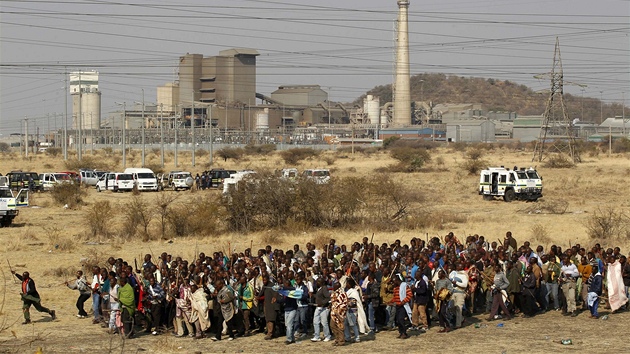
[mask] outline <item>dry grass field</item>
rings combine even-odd
[[[33,325],[21,326],[20,286],[12,281],[5,259],[1,267],[6,281],[0,283],[0,300],[4,296],[0,319],[0,352],[33,353],[39,346],[46,353],[117,352],[127,353],[145,351],[160,353],[229,352],[276,352],[302,350],[331,350],[330,344],[302,341],[287,349],[282,340],[264,341],[260,335],[229,342],[196,341],[165,336],[143,336],[121,344],[119,337],[107,335],[102,328],[74,316],[77,293],[61,285],[86,260],[103,262],[111,255],[131,259],[145,253],[168,253],[192,258],[195,248],[207,253],[232,247],[241,250],[253,243],[255,248],[269,244],[285,248],[311,241],[321,242],[331,237],[346,243],[371,235],[373,230],[304,229],[299,232],[290,229],[246,234],[227,233],[199,235],[185,238],[167,237],[168,241],[159,239],[159,221],[155,218],[149,227],[153,240],[146,242],[118,237],[96,240],[90,238],[85,216],[95,203],[107,201],[118,211],[131,202],[132,193],[97,192],[90,188],[84,199],[84,204],[75,209],[66,209],[54,203],[49,193],[32,194],[31,207],[23,208],[11,228],[0,228],[0,253],[20,272],[28,269],[36,283],[44,305],[57,310],[58,320],[51,322],[49,316],[32,311]],[[595,240],[588,237],[586,223],[598,209],[613,208],[630,216],[630,194],[627,184],[630,167],[630,154],[593,154],[584,156],[581,164],[569,169],[536,168],[544,178],[544,197],[538,203],[485,201],[477,194],[478,175],[470,175],[461,167],[466,158],[463,152],[443,147],[431,151],[432,159],[419,173],[392,173],[392,177],[418,192],[423,198],[408,209],[409,218],[432,218],[431,227],[389,233],[375,232],[374,243],[391,242],[397,239],[407,242],[413,237],[443,235],[452,231],[462,239],[469,234],[485,235],[487,240],[498,240],[510,229],[519,243],[525,240],[548,247],[554,243],[564,247],[577,242],[585,247],[600,241],[604,247],[618,245],[628,254],[630,239]],[[506,321],[501,328],[494,322],[476,329],[471,323],[461,330],[441,335],[434,330],[405,341],[397,340],[394,332],[376,334],[378,338],[335,349],[339,352],[447,352],[492,353],[568,351],[590,352],[596,350],[630,352],[630,344],[625,341],[630,313],[613,314],[607,321],[588,319],[586,313],[572,320],[555,312],[528,319]],[[330,151],[291,168],[327,167],[335,177],[373,176],[376,169],[396,162],[385,152],[369,154]],[[16,169],[44,172],[66,170],[63,159],[40,155],[25,160],[17,155],[0,155],[0,173]],[[500,148],[485,152],[483,158],[492,166],[531,166],[532,152]],[[286,166],[276,153],[269,156],[247,157],[238,161],[215,161],[215,167],[242,169],[248,168],[272,170]],[[93,156],[89,151],[84,155],[111,169],[121,169],[119,154],[98,151]],[[195,173],[208,169],[207,156],[197,158],[197,167],[190,166],[190,155],[181,154],[179,168]],[[175,203],[184,206],[190,198],[219,193],[213,191],[163,192],[179,195]],[[114,233],[119,230],[123,217],[119,212],[109,224]],[[127,166],[139,166],[139,152],[133,151]],[[159,162],[159,156],[149,150],[147,162],[154,165]],[[146,193],[142,197],[153,205],[159,193]],[[168,155],[165,171],[174,169],[172,155]],[[558,343],[562,338],[571,338],[574,344],[568,347]],[[471,321],[486,323],[479,317]]]

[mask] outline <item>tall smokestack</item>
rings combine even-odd
[[[394,98],[394,110],[392,126],[403,126],[411,124],[410,80],[409,57],[408,28],[408,14],[409,0],[398,0],[397,2],[399,9],[397,24],[396,47],[396,64],[395,75]]]

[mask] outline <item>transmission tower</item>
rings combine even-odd
[[[575,163],[580,162],[579,152],[576,146],[576,132],[574,128],[573,123],[569,117],[566,105],[563,96],[564,81],[561,56],[558,37],[556,40],[552,71],[548,74],[551,80],[551,87],[544,114],[538,139],[535,146],[533,160],[541,162],[551,154],[564,154]]]

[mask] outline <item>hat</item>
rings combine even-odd
[[[404,280],[402,275],[399,273],[398,272],[395,276],[401,281],[402,281]]]

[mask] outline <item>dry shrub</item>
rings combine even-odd
[[[155,200],[156,211],[158,215],[160,223],[160,232],[162,239],[166,239],[166,234],[168,222],[168,217],[172,209],[172,204],[179,196],[170,193],[166,193],[162,191],[156,195]]]
[[[193,235],[206,236],[219,234],[222,230],[223,211],[221,207],[221,203],[218,195],[213,195],[209,196],[205,195],[203,196],[197,196],[188,201],[184,204],[171,207],[166,220],[168,226],[173,234],[180,237]]]
[[[109,256],[103,252],[96,249],[96,248],[92,248],[88,250],[86,255],[79,260],[84,270],[85,275],[89,277],[93,275],[92,271],[95,266],[102,267],[106,265],[107,260]]]
[[[421,212],[419,217],[415,218],[415,222],[413,225],[416,228],[427,229],[427,228],[439,230],[443,230],[451,227],[455,224],[462,224],[467,222],[467,216],[460,213],[454,213],[449,211],[431,210],[425,210]],[[407,227],[411,227],[411,224]]]
[[[122,232],[122,237],[129,239],[134,237],[137,234],[139,227],[143,241],[148,241],[151,237],[149,230],[149,226],[155,214],[155,211],[143,197],[142,195],[134,195],[131,200],[131,202],[126,205]]]
[[[196,158],[197,157],[198,157],[202,158],[209,155],[209,152],[207,150],[203,149],[199,149],[195,151]]]
[[[569,202],[563,199],[558,199],[556,200],[543,200],[533,203],[525,208],[518,210],[520,212],[530,214],[556,214],[560,215],[566,213],[569,205]]]
[[[44,228],[44,229],[47,234],[48,238],[48,248],[61,251],[71,251],[75,249],[77,241],[75,237],[65,234],[64,230],[59,228],[55,226]]]
[[[159,164],[155,163],[150,163],[152,164],[145,164],[145,167],[150,169],[156,174],[160,173],[164,173],[164,167]],[[159,152],[159,149],[158,150]]]
[[[285,162],[286,164],[291,165],[297,165],[299,162],[308,158],[317,157],[321,152],[312,148],[293,148],[295,149],[290,149],[279,152],[281,157]]]
[[[427,163],[431,161],[431,157],[429,151],[424,148],[418,148],[406,146],[395,146],[390,149],[391,157],[399,161],[398,166],[392,166],[392,168],[397,169],[402,172],[417,172]]]
[[[324,156],[321,158],[328,166],[332,166],[335,162],[336,160],[335,156],[327,155],[329,156]]]
[[[478,148],[470,148],[465,151],[464,157],[464,161],[462,164],[462,168],[470,175],[474,175],[478,173],[488,165],[488,162],[483,159],[484,151]]]
[[[71,266],[67,267],[59,266],[59,267],[48,269],[44,271],[43,275],[47,277],[68,278],[74,277],[76,274],[77,270],[75,267]]]
[[[619,211],[612,207],[607,207],[605,208],[597,208],[591,216],[586,220],[585,225],[588,235],[592,238],[600,240],[605,239],[626,237],[630,236],[630,218],[623,211]]]
[[[615,153],[625,153],[630,152],[630,140],[627,138],[623,137],[621,138],[615,139],[612,144],[612,152]]]
[[[561,153],[553,153],[548,156],[543,165],[544,167],[551,168],[571,168],[575,167],[575,164],[568,155]]]
[[[95,156],[91,156],[83,156],[81,160],[75,159],[68,159],[65,163],[66,169],[70,171],[78,171],[81,169],[93,169],[108,170],[110,169],[110,165],[106,163],[104,159]]]
[[[532,226],[531,229],[530,239],[539,241],[539,243],[548,244],[552,242],[551,238],[549,237],[549,233],[545,226],[537,223]]]
[[[100,237],[110,238],[112,232],[111,227],[111,222],[117,211],[114,209],[109,201],[97,201],[88,209],[84,217],[85,224],[88,226],[90,235],[93,239],[97,237],[100,242]]]
[[[282,236],[278,231],[274,230],[268,230],[262,234],[260,239],[263,244],[268,245],[276,245],[280,243],[281,243]]]
[[[421,199],[403,184],[393,181],[387,174],[368,177],[353,177],[332,179],[329,184],[318,184],[308,179],[302,179],[292,182],[259,173],[247,180],[240,181],[238,185],[223,202],[227,215],[227,226],[232,231],[247,232],[282,227],[291,222],[298,232],[307,227],[346,228],[367,227],[373,223],[377,224],[387,219],[398,220],[404,215],[409,204]]]
[[[5,154],[10,153],[11,151],[11,147],[8,143],[4,142],[0,142],[0,153]]]
[[[76,183],[63,183],[55,186],[51,191],[51,196],[54,202],[58,205],[67,205],[71,209],[75,209],[83,203],[83,199],[86,194],[85,190],[81,188],[80,184]]]
[[[268,155],[276,151],[276,145],[274,144],[262,144],[258,145],[254,144],[249,144],[244,147],[244,154],[249,155]]]
[[[243,156],[245,153],[244,149],[240,148],[230,148],[226,147],[219,150],[215,153],[217,157],[224,159],[225,163],[228,159],[236,160],[240,160]]]
[[[323,249],[323,245],[328,245],[331,238],[334,238],[333,235],[322,231],[318,231],[312,238],[310,242],[318,249],[324,250]]]
[[[56,157],[61,154],[62,150],[61,148],[57,147],[50,147],[46,149],[46,155],[53,157]]]

